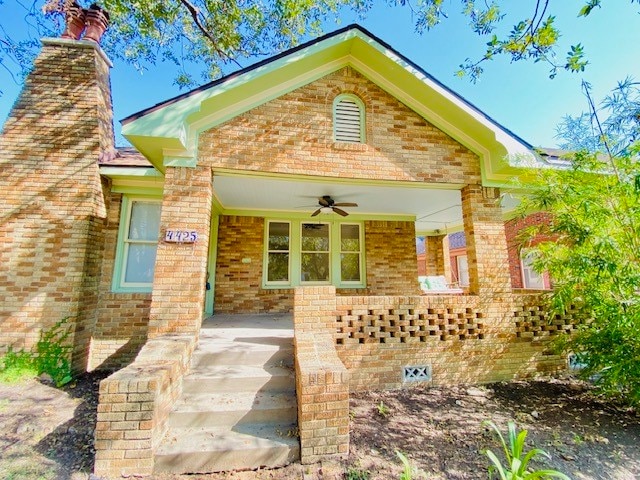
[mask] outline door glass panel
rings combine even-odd
[[[287,222],[268,222],[268,245],[267,282],[289,282],[289,269],[290,229],[290,224]]]
[[[289,278],[289,253],[269,253],[268,262],[268,276],[267,280],[270,282],[287,282]]]
[[[328,282],[330,279],[330,256],[329,249],[330,241],[328,224],[302,223],[302,232],[301,273],[301,282]]]
[[[324,251],[329,252],[329,224],[308,224],[302,223],[302,251],[318,251],[316,252]]]
[[[273,250],[288,251],[289,249],[289,223],[281,222],[269,222],[269,243],[268,248],[271,252]]]
[[[341,253],[341,277],[342,281],[360,281],[360,253]]]

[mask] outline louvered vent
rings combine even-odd
[[[335,142],[363,143],[362,134],[362,122],[360,106],[354,100],[348,99],[342,99],[335,105]]]

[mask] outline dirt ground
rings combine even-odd
[[[322,480],[347,478],[351,480],[400,478],[401,464],[395,452],[400,449],[425,475],[412,478],[448,479],[487,479],[487,461],[481,452],[487,448],[500,451],[494,435],[480,423],[490,418],[504,430],[510,419],[529,431],[527,445],[545,449],[552,457],[537,465],[558,469],[575,479],[640,479],[640,416],[632,411],[588,395],[589,387],[569,379],[495,384],[479,387],[419,388],[389,392],[377,392],[353,395],[351,402],[351,453],[344,460],[304,466],[297,464],[280,469],[191,476],[153,476],[155,480],[285,479]],[[91,473],[93,465],[93,439],[98,384],[104,375],[93,374],[84,376],[60,391],[35,380],[19,385],[0,385],[0,479],[44,479],[97,480]]]

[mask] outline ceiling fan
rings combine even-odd
[[[313,212],[311,216],[316,216],[321,213],[329,213],[334,212],[344,217],[348,215],[347,212],[337,207],[357,207],[357,203],[345,202],[336,203],[329,195],[326,195],[318,198],[318,204],[320,208]]]

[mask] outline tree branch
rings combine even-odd
[[[600,136],[602,143],[606,150],[609,161],[618,180],[618,182],[621,182],[621,178],[618,170],[615,164],[614,156],[610,148],[608,140],[606,135],[603,129],[594,103],[590,93],[590,88],[588,83],[582,80],[582,87],[586,97],[588,101],[592,119],[595,120]]]
[[[218,47],[218,43],[216,39],[207,29],[203,24],[199,16],[199,9],[189,0],[180,0],[180,2],[189,12],[196,26],[200,31],[210,42],[216,52],[222,57],[224,57],[233,62],[239,67],[241,68],[242,66],[239,62],[228,54]]]

